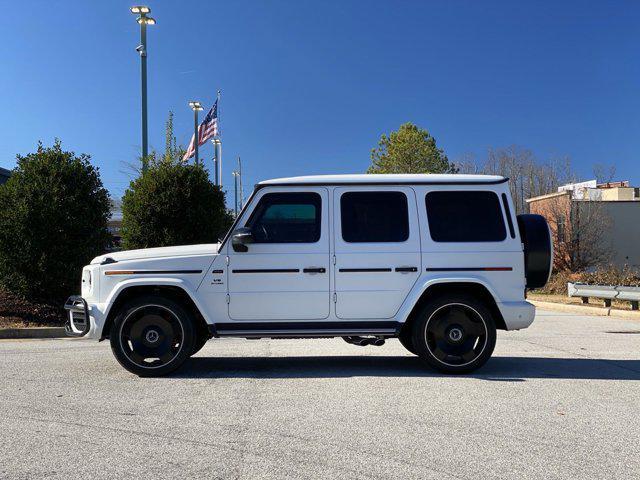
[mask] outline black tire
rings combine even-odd
[[[196,336],[193,349],[191,355],[189,356],[192,356],[199,352],[210,338],[210,336],[209,335],[204,333],[205,332],[199,332]]]
[[[412,334],[413,345],[420,358],[430,366],[442,372],[450,374],[460,374],[472,372],[485,364],[492,355],[496,341],[496,327],[491,313],[484,303],[472,297],[465,295],[452,294],[440,297],[426,305],[413,323]]]
[[[534,214],[522,214],[517,216],[518,226],[522,242],[524,246],[524,257],[526,286],[529,290],[543,287],[548,281],[552,270],[553,262],[553,246],[551,234],[548,223],[543,216]]]
[[[403,328],[398,338],[403,347],[413,354],[418,355],[417,350],[413,347],[412,332],[410,328]]]
[[[142,377],[150,377],[166,375],[178,369],[190,355],[193,350],[195,342],[195,332],[193,319],[179,304],[166,298],[154,295],[146,295],[134,299],[124,305],[117,314],[112,327],[110,337],[111,348],[118,362],[127,370]]]

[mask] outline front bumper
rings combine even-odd
[[[89,331],[91,327],[89,312],[89,308],[86,300],[82,296],[70,296],[65,303],[64,307],[67,312],[67,320],[65,324],[65,331],[68,336],[77,337],[85,336]]]

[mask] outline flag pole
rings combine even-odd
[[[211,139],[211,142],[214,150],[213,155],[214,177],[214,185],[218,186],[219,184],[218,171],[217,148],[216,143],[216,139]]]
[[[222,174],[222,143],[220,139],[216,137],[217,155],[216,153],[218,168],[218,179],[219,183],[218,184],[221,189],[223,185]]]
[[[218,133],[218,137],[216,140],[216,144],[217,148],[216,152],[217,166],[218,169],[217,174],[218,184],[222,189],[222,149],[220,137],[220,127]],[[217,105],[218,125],[220,125],[221,114],[220,103],[221,94],[221,90],[217,90]]]

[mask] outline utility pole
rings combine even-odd
[[[243,206],[244,199],[243,192],[242,171],[242,168],[241,159],[239,155],[238,158],[238,162],[239,184],[239,189],[240,193],[239,200],[239,210],[242,210]]]
[[[146,15],[150,12],[150,8],[146,6],[135,6],[130,8],[131,13],[138,15],[137,21],[140,26],[140,44],[136,49],[139,53],[141,60],[141,79],[142,135],[142,167],[143,173],[148,168],[148,139],[147,116],[147,53],[146,30],[147,25],[156,25],[156,20]]]
[[[234,210],[235,216],[237,219],[238,211],[238,180],[239,172],[237,171],[233,171],[232,174],[234,177]]]
[[[194,136],[195,158],[195,164],[198,165],[199,163],[199,141],[198,128],[199,124],[198,119],[198,112],[203,109],[202,105],[197,101],[190,101],[189,104],[190,108],[194,111]]]

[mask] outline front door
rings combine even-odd
[[[421,273],[420,237],[415,194],[410,187],[364,187],[338,188],[334,191],[335,266],[336,316],[343,319],[382,319],[393,318]]]
[[[232,320],[312,320],[328,318],[330,309],[329,227],[328,194],[326,188],[311,188],[291,189],[265,188],[258,193],[237,227],[250,227],[254,243],[248,244],[248,252],[235,252],[229,241],[228,250],[229,262],[228,269],[229,315]]]

